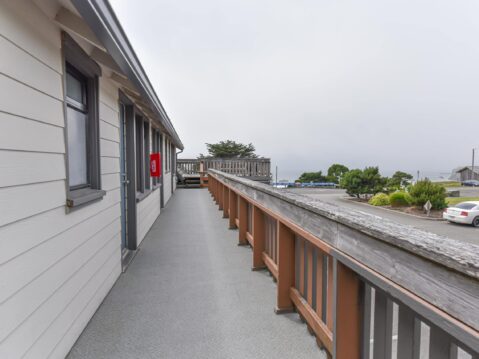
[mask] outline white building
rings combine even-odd
[[[65,356],[121,273],[175,189],[175,154],[183,146],[109,4],[103,0],[0,0],[0,351],[0,358],[61,358]],[[162,155],[162,179],[149,177],[149,154],[158,152]]]

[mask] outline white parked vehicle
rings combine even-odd
[[[471,224],[476,227],[479,227],[479,201],[469,201],[467,202],[462,202],[453,206],[449,207],[445,209],[443,214],[443,218],[451,222],[466,224]]]

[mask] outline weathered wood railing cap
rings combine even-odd
[[[210,173],[229,181],[238,183],[260,192],[270,195],[346,226],[382,241],[395,246],[449,268],[475,278],[479,278],[479,246],[463,242],[421,230],[394,222],[374,215],[324,202],[304,195],[287,192],[271,187],[267,185],[221,172],[217,170],[209,170]]]

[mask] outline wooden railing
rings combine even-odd
[[[209,175],[210,181],[209,190],[225,216],[229,218],[229,227],[239,229],[239,244],[250,244],[252,248],[252,270],[268,268],[277,283],[277,301],[275,312],[280,313],[296,310],[321,347],[325,349],[330,357],[340,359],[388,359],[394,357],[399,359],[420,358],[440,359],[479,358],[479,246],[466,244],[401,225],[370,215],[341,208],[300,195],[283,192],[265,185],[210,169]]]
[[[271,177],[271,166],[270,159],[264,158],[235,158],[231,159],[211,158],[205,159],[177,159],[177,166],[178,170],[187,175],[202,175],[207,173],[211,169],[215,169],[220,171],[238,176],[247,178],[258,181],[269,181]]]

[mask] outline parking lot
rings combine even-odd
[[[340,206],[345,206],[360,211],[373,214],[402,224],[408,225],[457,240],[469,243],[479,244],[479,228],[475,228],[471,226],[455,224],[444,221],[437,221],[420,218],[403,213],[372,206],[362,203],[349,200],[345,190],[337,189],[305,188],[288,188],[286,191],[302,194],[317,199]],[[461,187],[459,188],[450,188],[456,190],[460,190],[462,197],[472,197],[479,196],[479,188],[467,187]]]

